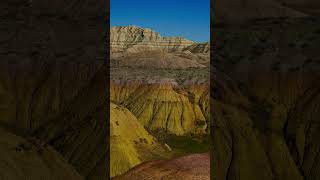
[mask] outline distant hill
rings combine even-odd
[[[162,37],[159,33],[146,28],[142,28],[134,26],[121,26],[117,27],[112,27],[111,30],[110,42],[111,48],[111,63],[112,67],[123,67],[123,66],[136,68],[140,67],[147,68],[165,68],[174,69],[197,68],[201,68],[208,67],[209,61],[209,52],[210,50],[209,43],[198,43],[179,37]]]

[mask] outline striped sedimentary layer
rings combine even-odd
[[[147,28],[142,28],[135,26],[117,26],[111,28],[110,33],[111,52],[135,52],[143,50],[150,50],[161,49],[165,51],[171,51],[182,50],[187,47],[194,44],[194,42],[180,37],[162,37],[159,33]]]
[[[110,100],[127,108],[137,117],[139,122],[150,131],[156,131],[163,130],[168,133],[179,135],[194,134],[204,134],[208,133],[209,103],[209,99],[208,84],[191,84],[179,85],[176,83],[168,81],[164,81],[152,83],[146,83],[142,81],[112,81],[110,88]]]

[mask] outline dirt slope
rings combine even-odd
[[[187,156],[175,158],[170,160],[151,161],[138,166],[121,176],[113,178],[115,180],[123,180],[127,179],[134,180],[159,180],[163,179],[188,180],[195,180],[193,179],[202,180],[210,180],[210,158],[209,154],[193,154]]]

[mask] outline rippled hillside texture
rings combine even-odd
[[[113,179],[136,180],[177,179],[209,179],[210,164],[209,149],[209,43],[199,44],[179,37],[175,38],[163,37],[158,33],[151,30],[133,26],[125,27],[111,27],[111,48],[110,115],[110,172]]]
[[[88,4],[84,2],[65,1],[61,0],[43,1],[4,0],[0,1],[0,180],[95,180],[108,179],[108,117],[107,110],[108,100],[106,92],[107,87],[107,69],[105,65],[106,54],[103,25],[103,11],[106,1],[97,1],[93,4]]]
[[[213,56],[211,75],[213,79],[211,88],[213,103],[211,112],[213,116],[212,120],[211,135],[213,148],[211,162],[213,179],[222,180],[320,180],[320,128],[319,124],[320,110],[320,58],[319,54],[320,36],[320,19],[310,16],[319,13],[319,3],[309,1],[303,2],[296,1],[289,5],[284,3],[280,4],[266,5],[271,2],[261,1],[263,7],[253,2],[248,2],[247,6],[235,6],[234,17],[223,14],[223,10],[217,12],[216,17],[220,18],[220,22],[215,24]],[[266,16],[259,20],[252,18],[256,15]],[[240,20],[235,16],[246,15]],[[216,2],[218,6],[224,7],[223,4]],[[280,11],[274,11],[277,7]]]

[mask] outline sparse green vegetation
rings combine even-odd
[[[208,152],[210,149],[210,139],[209,135],[199,135],[189,134],[182,136],[171,134],[166,133],[165,130],[159,129],[158,130],[150,132],[153,136],[157,138],[160,142],[164,144],[168,144],[173,151],[174,154],[178,156],[183,155],[195,153],[199,153]]]

